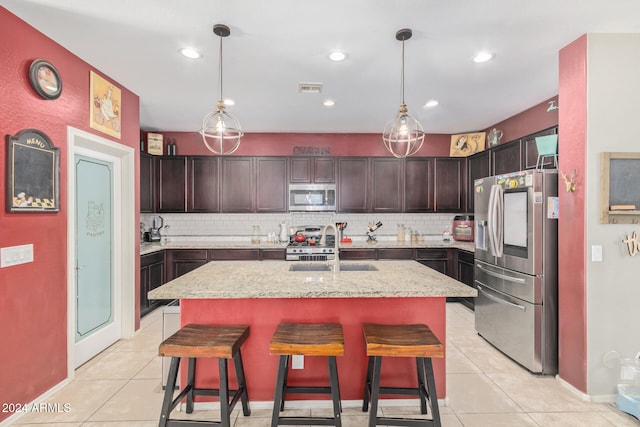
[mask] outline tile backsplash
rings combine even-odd
[[[403,224],[407,227],[422,234],[427,239],[436,239],[440,238],[445,227],[450,229],[455,214],[348,214],[326,213],[296,213],[277,214],[186,214],[182,213],[170,214],[160,214],[164,220],[165,229],[161,231],[162,236],[174,240],[187,241],[210,240],[239,240],[250,239],[254,225],[259,225],[263,240],[271,231],[278,235],[279,225],[283,220],[288,227],[311,225],[325,225],[329,223],[342,222],[348,223],[343,235],[350,237],[354,240],[366,240],[366,234],[369,223],[382,222],[382,226],[376,232],[377,238],[381,240],[396,240],[397,224]],[[150,228],[154,214],[141,214],[140,221],[144,223],[146,231]]]

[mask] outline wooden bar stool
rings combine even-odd
[[[444,347],[435,336],[428,326],[422,324],[400,325],[364,324],[363,329],[366,346],[366,352],[369,359],[363,399],[363,412],[366,412],[370,403],[369,427],[380,425],[407,426],[412,427],[433,426],[440,427],[440,420],[434,376],[431,358],[436,357],[440,358],[444,357]],[[380,387],[381,363],[384,356],[395,357],[416,357],[418,388]],[[431,409],[432,419],[391,418],[377,416],[379,394],[418,395],[420,400],[421,413],[426,414],[428,402]]]
[[[344,338],[341,324],[302,324],[280,323],[277,328],[270,342],[270,354],[280,356],[276,384],[271,427],[275,427],[279,425],[333,425],[337,427],[341,427],[341,408],[336,356],[344,356]],[[328,356],[329,379],[330,387],[310,386],[287,386],[289,363],[292,355],[319,356]],[[333,402],[333,418],[309,417],[281,417],[279,412],[284,410],[285,398],[287,393],[324,394],[330,394]]]
[[[243,414],[248,417],[250,413],[248,398],[240,348],[250,334],[248,325],[216,326],[190,324],[185,326],[159,345],[159,356],[172,357],[164,397],[159,424],[160,427],[173,427],[190,426],[200,423],[210,425],[219,425],[223,427],[231,427],[230,414],[239,398],[242,402]],[[198,421],[170,419],[170,413],[186,395],[186,413],[192,413],[194,408],[194,396],[218,396],[220,401],[220,421]],[[196,388],[195,384],[196,358],[218,358],[219,370],[219,389]],[[173,397],[180,361],[183,357],[188,358],[188,367],[187,382],[175,399]],[[229,359],[233,359],[238,386],[237,390],[229,390],[228,383],[228,371],[227,367]]]

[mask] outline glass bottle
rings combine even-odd
[[[260,228],[258,225],[254,225],[251,237],[251,243],[254,244],[258,244],[261,242],[260,233]]]
[[[397,227],[397,241],[400,242],[404,242],[405,238],[405,229],[403,224],[398,224]]]

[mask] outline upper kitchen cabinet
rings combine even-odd
[[[433,183],[434,173],[433,169],[434,159],[430,158],[407,158],[405,162],[404,190],[405,208],[405,212],[434,212],[434,187]]]
[[[436,158],[434,162],[434,202],[435,212],[463,212],[466,192],[465,186],[466,158],[451,157],[453,158]]]
[[[403,206],[403,198],[404,170],[402,160],[395,158],[374,158],[371,158],[371,186],[369,187],[371,204],[370,212],[385,213],[391,213],[402,212]]]
[[[253,159],[249,157],[223,157],[221,160],[221,212],[226,213],[250,213],[254,212],[255,206],[255,188]]]
[[[180,156],[174,157],[158,157],[156,162],[158,183],[157,196],[157,212],[186,212],[186,168],[187,162],[185,157]]]
[[[494,147],[490,150],[492,158],[491,160],[493,167],[493,175],[499,175],[522,170],[523,168],[522,157],[523,159],[522,150],[522,145],[520,140],[517,140]]]
[[[260,157],[255,159],[256,183],[256,201],[255,205],[257,213],[271,213],[288,212],[288,207],[287,193],[288,185],[288,159],[285,157]]]
[[[290,177],[289,179],[291,183],[331,183],[335,182],[335,159],[332,157],[293,157],[289,159],[290,169]]]
[[[353,158],[347,157],[337,158],[337,212],[342,213],[352,212],[353,213],[364,213],[368,212],[369,206],[368,192],[369,170],[368,165],[369,159],[365,157]]]
[[[140,212],[145,213],[150,213],[154,212],[154,193],[155,187],[154,183],[155,179],[155,174],[154,157],[145,153],[140,153]]]
[[[491,160],[490,151],[483,151],[468,158],[467,165],[468,186],[467,189],[467,212],[474,213],[474,181],[477,179],[487,177],[492,175],[491,168]]]
[[[187,212],[215,213],[220,211],[219,194],[220,170],[218,157],[206,156],[187,157],[187,166],[188,175],[187,182],[188,186],[187,199]]]
[[[536,141],[536,137],[558,134],[558,127],[553,127],[531,135],[530,135],[522,139],[523,151],[523,161],[524,169],[532,169],[536,168],[538,157],[538,151]],[[541,160],[542,168],[555,168],[553,157],[546,157]]]

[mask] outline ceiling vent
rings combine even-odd
[[[323,84],[321,83],[299,83],[299,93],[306,93],[317,94],[321,93]]]

